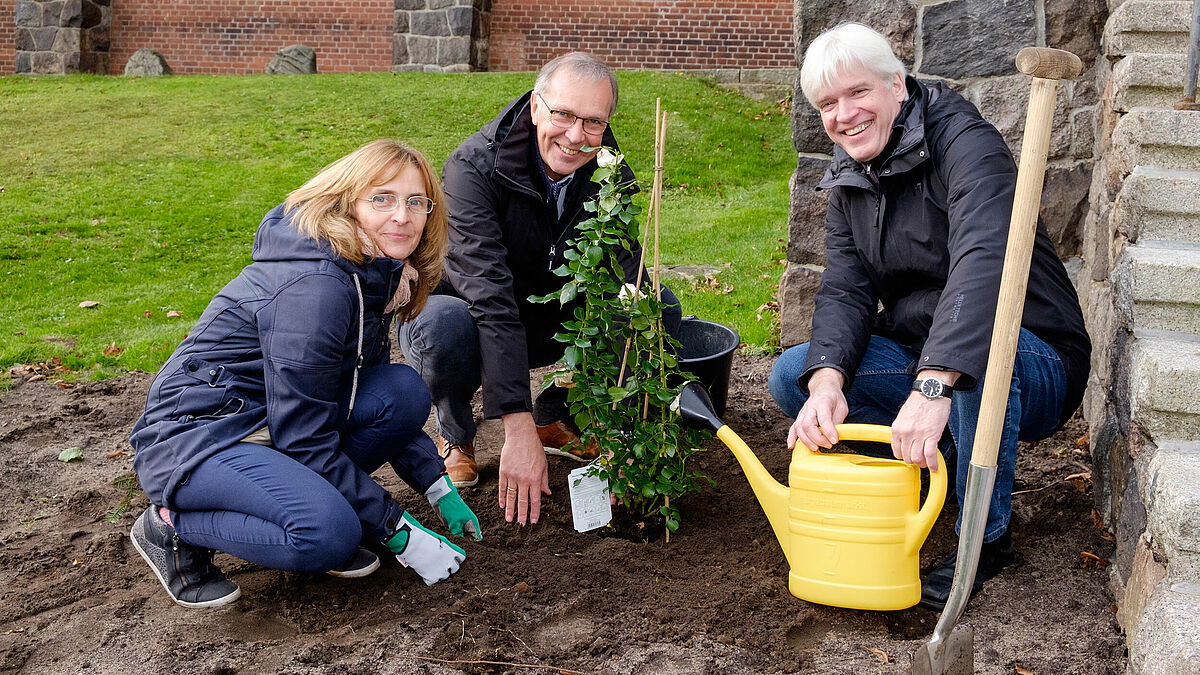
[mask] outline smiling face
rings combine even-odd
[[[612,110],[612,92],[608,80],[583,80],[568,70],[562,70],[551,79],[545,91],[532,97],[531,114],[536,130],[538,149],[548,176],[557,181],[579,169],[593,157],[597,151],[584,152],[581,148],[585,146],[598,147],[602,142],[603,132],[594,134],[584,132],[582,119],[608,120]],[[556,127],[550,120],[550,109],[575,114],[578,118],[570,128]]]
[[[407,259],[419,244],[427,218],[427,214],[415,213],[406,208],[406,201],[411,197],[427,197],[423,174],[416,166],[411,164],[401,169],[392,179],[381,185],[373,185],[359,195],[354,204],[354,215],[362,231],[375,245],[381,253],[391,258],[402,260]],[[389,193],[398,197],[396,208],[389,211],[377,211],[368,200],[375,196]]]
[[[836,76],[829,87],[822,88],[814,97],[826,132],[832,141],[858,162],[867,162],[877,157],[886,147],[906,92],[903,78],[898,73],[888,80],[880,79],[877,75],[863,70]]]

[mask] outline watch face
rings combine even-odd
[[[929,378],[921,381],[921,393],[928,398],[932,399],[942,396],[944,385],[941,381],[935,378]]]

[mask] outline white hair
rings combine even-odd
[[[847,22],[839,25],[823,33],[813,40],[806,51],[800,75],[801,90],[809,103],[816,107],[816,97],[821,90],[832,86],[835,79],[846,74],[865,70],[877,76],[884,81],[890,81],[898,73],[903,80],[906,73],[903,63],[898,59],[884,36],[867,26],[859,23]]]
[[[615,113],[618,99],[618,85],[615,75],[610,68],[594,56],[584,52],[571,52],[559,56],[544,65],[537,76],[534,87],[534,92],[540,95],[545,95],[550,82],[559,71],[569,72],[576,77],[588,82],[606,80],[610,85],[612,96],[611,108],[609,112],[610,116]]]

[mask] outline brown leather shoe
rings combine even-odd
[[[582,463],[589,462],[597,458],[600,451],[598,446],[593,442],[583,445],[578,434],[564,422],[559,420],[547,425],[537,425],[537,433],[546,453],[569,458]]]
[[[447,474],[453,484],[457,487],[471,487],[477,485],[479,479],[475,457],[475,450],[471,442],[459,444],[454,444],[439,436],[437,443],[439,453],[444,460]]]

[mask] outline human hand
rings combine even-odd
[[[449,542],[446,538],[427,529],[408,513],[403,512],[398,530],[383,544],[394,553],[400,563],[414,570],[428,586],[445,579],[456,573],[467,555],[463,549]]]
[[[809,380],[809,397],[799,412],[795,421],[789,429],[787,443],[789,448],[793,448],[798,440],[808,448],[815,450],[819,447],[830,448],[839,441],[835,425],[842,423],[848,414],[848,407],[843,390],[845,378],[841,372],[833,368],[820,368],[813,373]]]
[[[895,457],[907,463],[922,467],[927,467],[932,471],[939,471],[938,452],[938,444],[946,427],[951,407],[951,400],[944,398],[931,400],[917,392],[913,392],[900,410],[892,425],[892,450]]]
[[[498,504],[505,512],[505,522],[511,522],[515,519],[520,524],[536,524],[540,516],[541,496],[550,494],[547,460],[531,413],[510,413],[503,417],[505,429],[505,441],[501,451],[498,488]]]
[[[442,475],[435,481],[425,493],[426,498],[444,524],[448,527],[450,534],[458,536],[472,535],[477,541],[483,539],[479,519],[465,503],[457,489],[450,480],[448,476]]]

